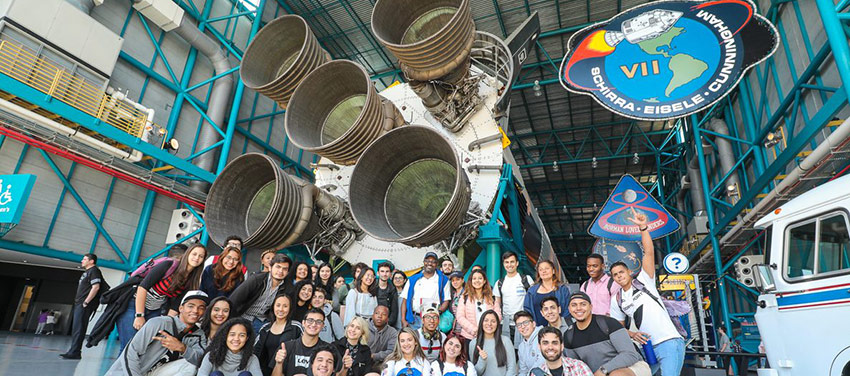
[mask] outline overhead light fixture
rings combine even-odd
[[[578,257],[577,252],[574,252],[573,255],[574,258],[577,258]]]
[[[177,139],[173,138],[164,144],[166,150],[169,150],[174,152],[175,153],[178,151],[179,147],[179,142]]]
[[[638,154],[639,153],[634,153],[633,158],[632,160],[634,165],[636,165],[640,163],[640,158]]]
[[[730,184],[726,186],[727,192],[727,196],[731,197],[736,196],[738,196],[738,192],[737,185],[735,184]]]
[[[578,271],[580,271],[580,268],[577,264],[576,269]]]
[[[573,233],[570,233],[569,235],[569,239],[572,240],[574,239]]]
[[[566,205],[563,205],[562,210],[563,213],[568,213],[568,210]]]
[[[594,157],[592,158],[592,162],[591,164],[594,169],[598,167],[598,162],[596,157]]]
[[[598,206],[597,203],[593,203],[593,210],[596,211],[598,210]]]
[[[559,171],[559,167],[557,161],[553,161],[553,171],[557,172]]]
[[[539,82],[539,80],[535,80],[534,83],[533,87],[533,91],[535,96],[538,97],[542,96],[542,87]]]
[[[770,131],[765,138],[764,145],[765,148],[769,148],[774,146],[778,144],[782,138],[781,134],[777,133],[771,132]]]

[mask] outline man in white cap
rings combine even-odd
[[[434,252],[427,252],[423,261],[423,269],[409,278],[402,291],[403,303],[401,309],[402,327],[410,326],[414,329],[419,329],[422,324],[421,318],[424,313],[425,308],[436,308],[439,314],[448,309],[451,296],[448,276],[437,270],[438,255]]]
[[[105,373],[109,376],[127,376],[194,375],[204,353],[201,343],[204,334],[196,324],[204,313],[209,300],[208,295],[201,290],[194,290],[186,293],[179,307],[179,313],[178,317],[166,316],[160,316],[147,321],[123,350],[111,368]],[[187,362],[176,362],[184,358]]]
[[[419,341],[422,349],[425,354],[427,360],[430,362],[437,360],[443,343],[445,340],[445,336],[438,328],[440,320],[440,313],[435,307],[429,307],[424,309],[421,316],[422,326],[417,331],[419,335]]]

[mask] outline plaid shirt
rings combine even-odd
[[[563,370],[563,376],[593,376],[593,372],[590,370],[589,366],[580,360],[562,356]],[[532,370],[531,375],[535,375],[535,370],[541,370],[545,375],[552,376],[551,372],[545,361],[540,366]]]

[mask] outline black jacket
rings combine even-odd
[[[259,359],[260,366],[263,371],[263,375],[271,374],[271,371],[275,364],[274,357],[269,358],[266,343],[266,342],[269,335],[272,323],[265,323],[258,332],[257,339],[254,345],[253,351],[254,355]],[[290,340],[296,339],[300,337],[302,333],[302,328],[299,322],[294,321],[290,321],[285,327],[283,332],[281,334],[279,343],[275,347],[275,349],[280,349],[280,344]]]
[[[388,325],[395,327],[398,320],[399,313],[398,296],[398,291],[390,280],[387,289],[378,288],[377,297],[378,304],[387,306],[389,309],[389,318]]]
[[[346,350],[349,350],[353,360],[352,366],[348,373],[348,376],[363,376],[372,371],[372,364],[371,349],[366,345],[360,344],[358,343],[352,350],[348,343],[348,339],[344,337],[333,343],[341,357],[345,354]]]
[[[100,299],[100,304],[105,304],[106,306],[103,313],[92,329],[88,340],[85,346],[88,348],[96,346],[100,341],[109,336],[113,329],[117,320],[127,309],[129,303],[135,294],[138,284],[142,279],[139,277],[132,277],[117,286],[104,293]]]
[[[268,272],[262,272],[251,276],[237,287],[230,295],[229,298],[235,310],[232,312],[230,317],[238,317],[244,314],[256,301],[264,291],[269,281]],[[277,290],[280,291],[280,285]]]

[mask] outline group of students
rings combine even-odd
[[[637,213],[633,221],[642,229],[645,265],[635,280],[625,264],[615,262],[606,276],[599,257],[588,257],[589,280],[573,293],[558,277],[554,263],[544,260],[537,263],[535,279],[517,272],[518,256],[508,251],[501,257],[506,274],[491,286],[483,269],[474,266],[465,277],[448,258],[438,268],[438,254],[427,252],[421,272],[408,276],[388,263],[380,263],[376,271],[363,263],[352,266],[354,280],[349,285],[326,264],[311,267],[270,251],[262,253],[263,271],[247,275],[241,264],[241,240],[231,237],[221,254],[208,260],[204,246],[194,245],[170,261],[152,262],[130,279],[126,307],[116,314],[122,352],[106,375],[327,376],[500,376],[649,375],[660,367],[663,376],[679,375],[684,355],[684,342],[659,304],[648,295],[659,295],[655,287],[653,246],[646,229],[646,217]],[[96,295],[82,286],[92,287],[94,263],[83,258],[87,270],[80,282],[84,309]],[[633,341],[642,344],[651,340],[659,363],[651,367],[644,362]]]

